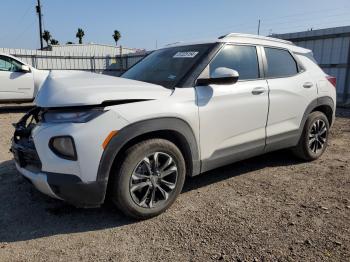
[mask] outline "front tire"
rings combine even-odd
[[[323,154],[326,149],[328,140],[329,130],[329,122],[327,118],[323,112],[315,111],[310,114],[306,122],[301,136],[298,145],[293,149],[293,153],[298,157],[304,160],[308,161],[312,161],[317,159]]]
[[[151,139],[139,143],[129,148],[125,153],[125,157],[119,169],[115,171],[113,182],[111,196],[112,200],[117,206],[122,211],[127,215],[139,219],[146,219],[157,215],[163,212],[171,206],[181,191],[184,183],[186,172],[185,162],[180,150],[170,141],[163,139]]]

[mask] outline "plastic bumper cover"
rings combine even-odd
[[[94,207],[98,207],[104,202],[107,185],[107,181],[96,181],[87,183],[83,183],[80,178],[74,175],[63,174],[42,172],[36,173],[33,172],[21,167],[17,162],[16,167],[19,172],[25,177],[30,180],[37,189],[41,192],[47,195],[57,199],[63,200],[77,207],[89,208]]]

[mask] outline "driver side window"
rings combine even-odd
[[[0,71],[5,71],[16,72],[20,71],[21,65],[20,63],[8,57],[4,56],[0,56]]]
[[[257,52],[255,46],[235,45],[225,45],[219,52],[210,64],[209,68],[211,76],[216,68],[220,67],[224,67],[229,68],[235,70],[239,73],[239,79],[244,80],[259,79],[259,70]]]

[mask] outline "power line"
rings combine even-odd
[[[275,17],[273,18],[263,19],[264,21],[263,28],[269,27],[269,29],[274,29],[273,26],[277,24],[279,25],[283,23],[284,24],[288,24],[292,23],[296,21],[311,21],[315,19],[319,20],[319,17],[309,17],[311,16],[315,16],[323,12],[328,12],[333,11],[344,10],[344,6],[343,8],[338,8],[318,10],[309,12],[297,13],[285,16]],[[177,39],[184,39],[182,38],[188,39],[187,36],[190,36],[190,39],[194,39],[194,37],[200,37],[205,35],[206,38],[209,35],[213,34],[217,35],[222,34],[225,32],[231,32],[237,30],[241,31],[244,30],[251,29],[252,32],[256,30],[256,25],[251,24],[247,25],[248,21],[244,23],[241,23],[230,26],[220,27],[214,28],[210,31],[206,30],[201,32],[184,34],[178,36]],[[322,17],[322,20],[327,17],[333,17],[341,15],[346,15],[350,12],[327,15]],[[304,15],[309,15],[306,19]],[[297,17],[294,19],[289,19],[292,17]],[[298,16],[302,16],[301,18],[297,18]],[[260,26],[260,34],[261,32],[261,25]],[[272,21],[278,21],[276,22],[270,22]],[[167,41],[162,41],[165,42]]]
[[[286,21],[280,21],[272,23],[265,23],[265,19],[263,24],[265,28],[268,27],[274,27],[276,24],[278,28],[282,24],[288,24],[288,27],[294,27],[290,24],[292,24],[296,22],[307,21],[311,21],[311,23],[316,21],[316,19],[318,23],[319,19],[317,18],[306,18],[302,19],[297,19]],[[251,24],[250,25],[244,24],[240,24],[230,27],[226,27],[226,29],[236,29],[236,28],[241,30],[242,29],[252,29],[256,28],[256,26]],[[348,12],[346,13],[342,13],[330,15],[323,16],[322,19],[322,23],[327,23],[327,19],[326,21],[325,18],[337,17],[342,15],[346,15],[349,14]],[[333,22],[332,20],[328,20],[328,21],[332,21]]]
[[[294,30],[301,30],[313,27],[313,30],[317,30],[318,27],[324,25],[325,23],[329,26],[327,27],[337,26],[335,25],[341,26],[341,24],[348,23],[346,24],[350,25],[350,18],[347,19],[335,21],[324,21],[321,23],[311,23],[307,25],[303,24],[301,24],[293,26]],[[281,30],[279,31],[283,31],[283,29],[288,29],[291,27],[287,26],[281,26],[283,27],[278,27],[272,30],[275,31],[272,33],[277,34],[276,31]],[[319,29],[321,29],[320,27]],[[288,31],[290,31],[289,29]]]
[[[308,21],[312,21],[316,19],[319,20],[319,18],[306,17],[306,18],[297,19],[284,21],[282,20],[283,21],[265,23],[265,19],[263,24],[268,26],[278,24],[278,25],[285,24],[290,24],[292,22]],[[322,20],[324,20],[324,18],[338,17],[344,15],[349,15],[349,12],[344,13],[344,12],[342,13],[334,14],[330,15],[322,16]]]
[[[32,3],[30,3],[30,5],[26,8],[24,13],[22,14],[24,15],[18,16],[19,18],[16,22],[16,24],[17,26],[21,24],[24,20],[24,19],[28,14],[32,7]],[[4,39],[8,38],[8,35],[12,33],[10,30],[9,31],[1,36],[0,39]]]
[[[26,16],[27,16],[29,12],[32,8],[32,2],[28,7],[24,13],[21,17],[19,21],[17,22],[20,23],[21,23]]]
[[[32,23],[30,23],[13,39],[13,42],[16,42],[24,36],[24,35],[28,30],[30,28],[35,24],[35,21],[32,21]]]
[[[329,23],[346,22],[350,19],[348,18],[344,19],[335,19],[337,20],[329,19],[328,20],[322,19],[322,22],[314,20],[311,20],[311,22],[305,23],[306,20],[289,21],[288,23],[283,23],[265,24],[264,22],[264,26],[265,28],[274,29],[285,28],[289,28],[293,31],[296,26],[309,26],[314,24],[321,25]],[[252,25],[247,25],[249,26],[245,26],[238,28],[241,30],[247,30],[251,29],[252,30],[256,28],[256,26]]]
[[[296,13],[289,15],[276,17],[270,18],[264,18],[264,21],[272,21],[281,19],[286,18],[294,17],[299,16],[310,15],[322,13],[328,13],[332,11],[345,10],[349,7],[346,6],[344,6],[340,8],[339,7],[337,8],[328,9],[318,10],[307,12],[300,13]]]
[[[348,20],[341,19],[343,20],[323,19],[329,17],[327,18],[337,17],[343,14],[348,14],[346,13],[342,13],[340,14],[336,14],[325,16],[324,15],[321,24],[318,18],[309,19],[311,18],[297,19],[289,21],[270,23],[263,24],[264,28],[269,28],[264,30],[266,31],[271,30],[275,31],[280,29],[282,24],[289,24],[282,28],[290,28],[290,31],[292,31],[303,26],[306,27],[314,26],[316,24],[317,26],[320,25],[332,23],[348,22]],[[226,30],[213,30],[202,32],[203,33],[198,32],[194,34],[187,34],[191,38],[187,38],[183,35],[181,40],[192,39],[199,37],[208,37],[212,35],[216,36],[219,35],[235,31],[245,32],[248,31],[251,33],[256,33],[256,25],[251,24],[247,25],[246,23],[241,23],[243,24],[238,24],[230,27],[226,27]],[[300,24],[301,21],[311,21],[307,23]],[[260,24],[260,35],[261,33],[262,29]]]

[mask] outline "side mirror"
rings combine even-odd
[[[21,71],[25,73],[27,73],[31,72],[30,67],[27,65],[22,65],[21,67]]]
[[[237,82],[239,78],[239,73],[235,70],[224,67],[218,67],[212,73],[209,78],[201,78],[197,79],[197,84],[200,85],[220,84],[233,84]]]

